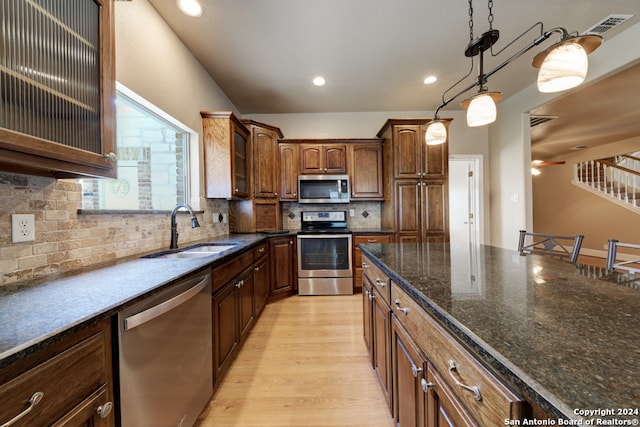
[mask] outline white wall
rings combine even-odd
[[[498,104],[498,121],[489,127],[491,178],[490,186],[491,190],[491,245],[514,249],[517,247],[517,234],[520,229],[532,230],[533,225],[530,165],[530,145],[528,111],[563,94],[555,95],[538,93],[534,82],[531,86]],[[640,40],[640,24],[637,24],[605,42],[600,48],[590,55],[590,67],[587,83],[600,78],[640,58],[640,51],[637,47],[637,40]]]

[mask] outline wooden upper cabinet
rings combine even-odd
[[[297,201],[299,165],[299,148],[298,144],[279,143],[280,188],[280,201]]]
[[[250,198],[251,168],[251,154],[250,132],[238,118],[231,112],[208,112],[202,111],[201,115],[203,119],[203,135],[204,145],[206,198],[246,199]]]
[[[253,148],[253,195],[257,198],[277,198],[280,185],[278,178],[278,168],[274,166],[277,164],[278,156],[278,139],[284,138],[280,128],[250,120],[241,120],[251,132],[251,141]]]
[[[300,144],[300,174],[343,174],[347,172],[346,149],[346,144]]]
[[[405,125],[401,127],[397,126],[393,130],[394,168],[394,174],[395,178],[420,178],[422,175],[422,166],[421,162],[423,139],[420,133],[421,125]]]
[[[394,178],[398,179],[407,178],[411,178],[442,179],[447,177],[448,159],[448,144],[432,145],[427,145],[425,141],[426,124],[407,124],[395,125],[393,128],[393,137]]]
[[[351,182],[351,199],[356,200],[381,200],[384,198],[383,187],[383,156],[382,143],[377,143],[356,143],[348,145],[348,169]]]
[[[56,6],[38,5],[34,2],[8,2],[3,9],[4,24],[0,30],[4,54],[0,59],[0,170],[19,173],[64,178],[87,176],[116,177],[115,105],[114,16],[112,0],[81,0],[73,2],[54,2]],[[56,81],[45,78],[55,69]]]

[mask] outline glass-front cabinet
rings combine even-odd
[[[3,0],[0,10],[0,101],[0,170],[57,177],[96,176],[114,177],[116,173],[114,108],[115,89],[113,1],[109,0],[79,0],[57,1],[33,0]]]

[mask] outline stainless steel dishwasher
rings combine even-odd
[[[210,272],[201,272],[188,277],[174,285],[120,312],[118,316],[120,418],[122,427],[191,427],[212,396],[212,348],[211,281]]]

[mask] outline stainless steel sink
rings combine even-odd
[[[203,245],[189,248],[176,252],[147,256],[153,258],[195,258],[211,256],[234,248],[238,245],[236,244],[205,244]]]
[[[183,251],[178,253],[200,253],[204,252],[213,253],[217,253],[225,251],[236,247],[235,243],[234,245],[204,245],[191,248],[188,248]]]

